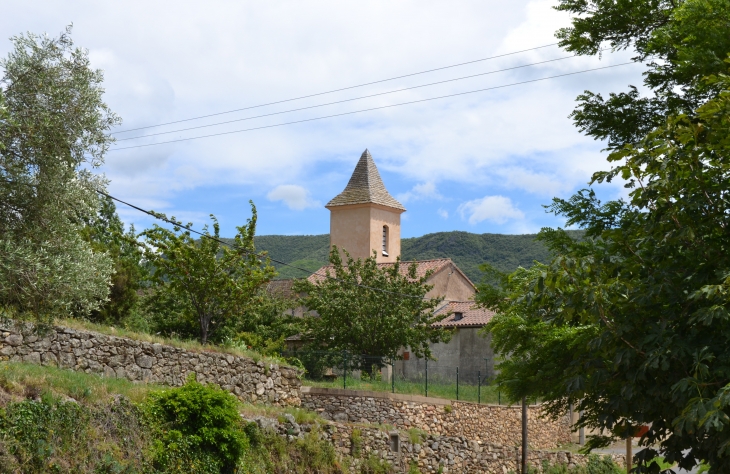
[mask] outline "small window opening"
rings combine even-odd
[[[398,453],[400,449],[400,445],[399,434],[398,432],[391,432],[390,435],[390,447],[392,452]]]
[[[454,315],[454,321],[459,321],[463,319],[463,313],[461,312],[455,312]]]
[[[388,250],[388,227],[384,225],[383,227],[382,238],[382,255],[387,257],[388,255],[389,257]]]

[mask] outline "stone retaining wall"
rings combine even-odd
[[[278,405],[300,405],[300,382],[297,369],[253,360],[249,358],[214,352],[195,352],[172,346],[100,334],[95,332],[58,327],[51,328],[43,337],[36,334],[28,326],[21,330],[16,325],[0,325],[0,360],[20,361],[52,366],[138,381],[176,386],[184,384],[190,374],[196,374],[197,381],[214,383],[231,392],[243,401],[268,403]]]
[[[519,406],[485,405],[432,398],[385,393],[302,387],[302,405],[329,420],[387,424],[403,429],[417,428],[435,435],[458,437],[505,446],[519,446],[521,442],[521,411]],[[570,424],[567,416],[557,422],[541,417],[540,406],[531,406],[528,410],[528,431],[529,447],[536,449],[553,449],[570,442]]]
[[[372,457],[395,466],[395,472],[410,472],[411,465],[416,465],[422,474],[438,472],[449,473],[476,473],[505,474],[511,471],[518,472],[521,452],[519,448],[470,440],[464,437],[431,435],[417,431],[389,430],[377,426],[332,422],[316,423],[312,425],[298,425],[292,415],[285,415],[282,421],[258,416],[254,421],[263,429],[270,429],[290,441],[315,434],[332,444],[340,458],[344,460],[351,473],[362,472],[362,464]],[[543,461],[570,466],[587,464],[588,456],[562,451],[548,451],[530,450],[528,454],[528,463],[541,472]],[[613,460],[621,466],[625,466],[625,457],[621,455],[612,455]]]

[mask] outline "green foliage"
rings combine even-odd
[[[347,261],[343,262],[339,249],[333,247],[330,257],[332,268],[326,271],[336,279],[327,278],[315,283],[301,279],[294,284],[294,291],[305,295],[302,299],[303,306],[319,316],[306,318],[307,324],[306,336],[312,349],[326,349],[332,351],[348,351],[355,355],[397,358],[399,348],[408,347],[418,357],[430,357],[429,343],[447,340],[450,332],[430,326],[435,319],[433,314],[441,299],[423,299],[431,287],[425,283],[430,274],[417,278],[415,264],[402,269],[400,259],[392,266],[379,266],[374,257],[355,260],[346,253]],[[372,358],[363,369],[371,369]],[[369,288],[376,288],[383,291],[377,291]]]
[[[479,266],[486,262],[502,271],[510,272],[519,266],[528,267],[535,261],[548,261],[551,255],[546,246],[536,239],[534,234],[516,235],[488,234],[476,234],[459,231],[428,234],[420,237],[401,239],[402,261],[420,260],[440,258],[451,258],[474,283],[480,281],[482,276]],[[277,235],[259,236],[255,238],[256,247],[267,252],[278,259],[314,272],[328,263],[329,234],[310,236],[283,236]],[[310,274],[274,263],[279,274],[277,278],[302,278]],[[567,231],[578,238],[583,231]]]
[[[553,416],[566,411],[571,403],[585,414],[579,423],[602,429],[606,435],[590,439],[589,447],[607,444],[629,426],[652,424],[641,442],[649,446],[637,453],[638,471],[658,473],[661,466],[650,461],[660,454],[667,462],[688,470],[703,460],[716,472],[730,471],[730,356],[726,350],[730,337],[730,262],[727,249],[728,208],[727,195],[730,185],[730,78],[726,75],[730,40],[726,34],[730,17],[730,1],[720,0],[629,2],[562,0],[559,9],[573,12],[573,27],[558,33],[564,46],[579,53],[592,54],[606,42],[618,47],[635,47],[640,57],[654,56],[660,59],[649,64],[644,84],[651,93],[643,98],[635,91],[610,96],[606,101],[590,92],[583,95],[574,116],[577,125],[589,135],[608,140],[610,170],[594,173],[592,185],[622,179],[630,191],[628,199],[601,203],[593,190],[583,190],[567,200],[555,199],[549,210],[566,218],[566,225],[585,228],[585,238],[578,243],[560,230],[544,230],[539,237],[556,256],[550,264],[498,279],[498,289],[484,292],[483,303],[505,314],[492,323],[493,342],[501,352],[515,354],[514,360],[503,363],[500,378],[512,396],[537,396],[545,399]]]
[[[545,474],[625,474],[625,470],[621,468],[608,456],[604,456],[590,455],[586,464],[583,466],[578,465],[570,467],[564,464],[551,464],[546,460],[542,462],[541,471],[533,466],[528,465],[528,474],[536,474],[540,473]]]
[[[362,435],[361,430],[357,429],[353,429],[350,437],[351,445],[351,455],[356,458],[360,457],[362,450]]]
[[[214,233],[210,234],[206,225],[203,232],[213,238],[193,239],[190,233],[177,226],[170,230],[157,225],[142,233],[149,245],[146,255],[153,268],[152,281],[157,285],[150,296],[149,308],[156,309],[156,314],[173,313],[180,316],[180,331],[188,330],[194,317],[199,326],[199,338],[202,344],[206,343],[211,335],[220,340],[230,335],[230,326],[235,327],[247,310],[260,301],[260,288],[274,276],[274,268],[270,266],[267,258],[256,252],[253,239],[256,228],[257,215],[255,207],[251,201],[252,216],[244,226],[237,228],[239,232],[234,239],[235,249],[219,244],[219,223],[212,214]]]
[[[105,252],[114,261],[114,272],[112,276],[108,301],[100,308],[91,312],[89,319],[95,322],[110,324],[126,323],[138,309],[138,291],[141,287],[144,280],[148,279],[148,272],[143,262],[143,252],[133,225],[125,233],[124,225],[116,212],[116,207],[112,199],[106,197],[100,199],[98,212],[92,218],[87,220],[86,224],[82,231],[83,238],[91,244],[93,250],[97,252]]]
[[[421,472],[418,466],[418,463],[414,461],[411,461],[409,465],[409,467],[408,474],[421,474]]]
[[[380,458],[374,455],[371,455],[367,458],[366,458],[361,467],[361,474],[391,474],[396,472],[393,466],[388,461],[380,459]]]
[[[98,208],[97,189],[103,189],[106,183],[103,177],[89,171],[102,165],[104,155],[113,139],[107,132],[121,121],[103,102],[103,72],[91,69],[87,51],[73,46],[69,28],[57,38],[28,34],[12,37],[13,46],[7,58],[0,61],[3,73],[0,95],[0,305],[10,309],[14,317],[29,315],[45,322],[56,316],[88,313],[99,308],[107,296],[112,267],[111,259],[102,252],[96,252],[80,237],[84,220],[94,216]]]
[[[301,333],[304,328],[302,318],[287,315],[287,311],[298,305],[294,299],[285,297],[279,294],[273,294],[267,289],[260,289],[256,305],[249,306],[245,315],[236,327],[236,333],[234,341],[243,345],[264,355],[280,355],[285,348],[284,340],[288,337]]]
[[[144,435],[138,410],[126,398],[119,398],[109,405],[87,406],[72,402],[64,402],[45,395],[40,402],[29,400],[8,404],[4,410],[0,409],[0,473],[47,473],[60,472],[97,473],[142,473],[148,466],[142,453],[149,442]]]
[[[145,404],[147,416],[158,435],[153,450],[154,463],[157,468],[171,472],[185,472],[193,464],[197,465],[197,472],[232,472],[248,446],[248,439],[244,432],[238,409],[238,401],[233,395],[216,387],[199,383],[192,376],[184,386],[151,394]]]

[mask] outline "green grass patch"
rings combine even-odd
[[[10,362],[0,362],[0,389],[12,395],[34,398],[45,393],[73,398],[78,401],[85,401],[91,403],[107,400],[111,395],[121,395],[135,402],[140,402],[153,390],[161,389],[162,386],[147,384],[136,384],[125,379],[100,377],[100,376],[53,367],[49,367],[26,363]]]
[[[474,385],[459,384],[459,401],[478,402],[479,400],[484,404],[507,404],[506,397],[501,397],[499,387],[486,385],[480,388]],[[384,381],[361,380],[348,377],[346,383],[346,389],[385,392],[393,392],[393,387],[390,382]],[[456,383],[429,382],[428,389],[428,397],[456,400]],[[425,382],[396,380],[394,393],[410,395],[426,395]],[[339,377],[330,381],[304,379],[302,384],[314,387],[343,389],[343,377]]]

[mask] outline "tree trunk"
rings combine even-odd
[[[204,314],[199,317],[200,327],[201,332],[200,335],[200,341],[202,345],[208,344],[207,342],[209,331],[209,327],[210,321],[212,317]]]

